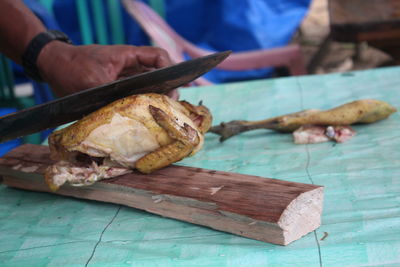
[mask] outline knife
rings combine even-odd
[[[186,61],[175,65],[136,75],[122,79],[96,87],[88,89],[39,105],[0,117],[0,143],[30,134],[46,129],[51,128],[73,121],[78,120],[92,112],[114,101],[134,94],[151,93],[165,94],[174,89],[190,82],[202,75],[223,61],[232,51],[225,51]]]

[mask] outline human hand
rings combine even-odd
[[[171,65],[171,61],[166,51],[160,48],[144,46],[140,47],[125,45],[96,45],[74,46],[62,42],[54,41],[45,46],[39,55],[37,65],[43,78],[51,87],[58,96],[63,96],[106,83],[128,76]],[[177,91],[172,91],[169,96],[176,99],[178,98]]]

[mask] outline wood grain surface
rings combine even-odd
[[[285,245],[312,231],[320,226],[323,200],[323,188],[319,186],[219,171],[173,165],[148,175],[141,174],[136,172],[111,179],[102,181],[88,187],[75,187],[65,184],[56,194],[120,204],[148,211],[157,214],[201,225],[247,237],[277,244]],[[3,175],[4,183],[9,186],[28,190],[50,192],[42,176],[45,170],[52,162],[49,156],[48,147],[35,145],[23,145],[13,150],[0,159],[0,175]]]

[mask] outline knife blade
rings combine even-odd
[[[10,114],[0,118],[0,143],[57,126],[80,119],[84,116],[114,101],[135,94],[150,93],[155,93],[164,94],[176,88],[186,84],[196,79],[223,61],[232,51],[225,51],[186,61],[175,65],[136,75],[93,88],[88,89],[39,105]]]

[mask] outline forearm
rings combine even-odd
[[[21,64],[21,57],[29,43],[37,34],[46,30],[41,22],[24,4],[21,0],[0,0],[0,52],[6,55],[18,64]]]
[[[37,49],[33,48],[38,55],[34,62],[29,62],[37,67],[38,73],[43,80],[48,83],[58,96],[62,96],[102,84],[113,81],[120,78],[156,68],[162,68],[170,65],[171,61],[166,51],[159,48],[151,47],[141,47],[117,45],[111,46],[98,45],[76,46],[66,43],[61,40],[55,40],[45,44],[44,46]],[[42,23],[25,5],[21,0],[0,0],[0,52],[6,55],[18,64],[22,64],[22,57],[32,39],[39,34],[47,30]]]

